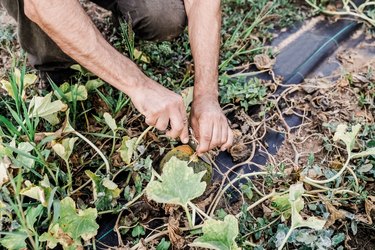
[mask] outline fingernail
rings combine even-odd
[[[189,140],[187,139],[189,138],[183,138],[182,141],[183,144],[187,144]]]

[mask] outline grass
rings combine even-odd
[[[14,63],[14,68],[8,70],[8,88],[14,95],[0,94],[0,108],[7,111],[0,114],[0,245],[10,249],[34,249],[53,248],[53,242],[64,245],[66,249],[77,249],[83,246],[88,249],[95,249],[101,245],[95,238],[98,220],[108,213],[118,218],[115,228],[121,237],[119,246],[129,245],[135,250],[143,244],[158,249],[168,249],[170,245],[189,244],[202,234],[203,221],[209,218],[222,220],[228,214],[235,215],[239,230],[236,241],[242,249],[275,249],[284,245],[292,249],[343,249],[346,241],[355,244],[349,238],[365,229],[373,233],[374,225],[368,221],[375,202],[373,186],[375,175],[375,156],[353,157],[375,146],[375,127],[371,121],[352,116],[350,109],[355,99],[364,115],[374,111],[374,82],[371,68],[359,73],[369,81],[358,83],[348,75],[341,76],[328,90],[316,88],[319,98],[332,100],[332,108],[324,111],[314,106],[315,99],[308,101],[301,85],[291,86],[276,100],[270,95],[277,83],[261,81],[255,78],[248,80],[243,72],[256,55],[274,56],[267,45],[271,38],[270,30],[283,28],[311,14],[301,11],[301,6],[287,0],[264,1],[226,0],[224,6],[220,76],[220,97],[227,113],[232,117],[233,128],[239,136],[235,146],[230,153],[234,154],[237,147],[247,160],[237,162],[233,169],[245,163],[250,163],[256,147],[266,152],[267,145],[262,141],[265,131],[273,130],[285,134],[288,155],[282,157],[269,155],[267,166],[254,173],[238,176],[230,183],[217,183],[201,197],[189,203],[189,209],[160,205],[148,200],[145,195],[145,186],[159,175],[155,172],[163,155],[179,144],[145,124],[142,118],[132,106],[128,98],[80,67],[76,67],[77,75],[72,82],[59,86],[52,84],[54,98],[41,100],[47,105],[38,108],[37,116],[32,116],[31,102],[38,91],[34,83],[25,87],[32,71],[25,66],[24,58]],[[135,61],[149,76],[177,92],[193,85],[192,60],[186,32],[172,42],[153,43],[134,40],[133,33],[122,23],[119,35],[113,38],[116,47]],[[305,191],[301,197],[306,204],[297,212],[305,217],[318,217],[330,224],[326,229],[291,228],[291,203],[287,198],[293,183],[304,183]],[[306,106],[310,115],[303,115],[304,123],[291,132],[283,124],[283,113]],[[350,132],[357,123],[363,124],[350,148],[335,138],[341,123],[348,123]],[[73,230],[66,221],[74,217],[82,226]],[[256,104],[261,112],[250,116],[246,110]],[[336,109],[344,112],[344,118],[337,119]],[[315,141],[321,142],[314,151],[310,146]],[[345,80],[352,82],[343,88],[340,83]],[[240,200],[234,204],[230,202],[235,195]],[[336,93],[347,94],[344,98],[337,98]],[[298,90],[301,96],[290,96]],[[323,123],[321,114],[327,118]],[[73,203],[67,197],[73,198]]]

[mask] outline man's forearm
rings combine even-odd
[[[218,67],[220,43],[221,12],[220,5],[220,0],[185,0],[185,5],[188,17],[188,24],[191,47],[194,60],[195,70],[195,97],[199,98],[203,93],[205,97],[210,96],[217,98],[218,96]]]
[[[25,0],[25,14],[33,21],[38,24],[65,53],[92,72],[104,80],[125,93],[130,94],[134,88],[138,87],[146,78],[136,65],[113,48],[102,36],[85,12],[77,0]]]

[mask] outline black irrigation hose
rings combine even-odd
[[[356,31],[360,24],[354,21],[344,20],[340,20],[333,24],[327,24],[327,20],[316,25],[319,29],[319,36],[321,36],[320,45],[309,53],[308,56],[302,57],[302,63],[293,66],[295,62],[301,61],[301,54],[306,54],[306,51],[301,51],[301,44],[303,49],[308,50],[315,45],[313,41],[305,41],[297,40],[285,49],[285,53],[281,52],[276,59],[275,68],[276,75],[280,76],[284,78],[283,85],[299,84],[320,65],[322,61],[332,55],[339,47],[341,42],[347,39]],[[264,140],[265,144],[268,145],[268,153],[275,155],[280,147],[283,143],[285,138],[284,134],[273,131],[267,131]],[[216,162],[219,167],[221,172],[226,173],[234,164],[229,154],[224,152],[217,157]],[[246,164],[238,167],[233,173],[228,174],[230,179],[237,177],[239,173],[249,173],[259,171],[255,165]],[[267,161],[267,154],[262,152],[257,148],[255,155],[251,161],[257,164],[265,165]],[[299,126],[302,122],[300,117],[296,115],[283,116],[285,120],[290,127]],[[281,85],[275,92],[275,96],[280,95],[287,87]],[[214,176],[215,180],[220,180],[222,176],[215,171]],[[301,38],[306,40],[313,31],[306,31],[307,35]],[[291,73],[285,73],[286,67]],[[259,110],[255,109],[250,113],[255,113]],[[259,78],[267,78],[268,76],[263,75]]]
[[[313,69],[317,67],[321,61],[333,53],[339,46],[340,42],[348,38],[359,26],[359,24],[355,22],[350,22],[341,29],[326,41],[316,50],[309,57],[306,61],[297,68],[294,71],[290,76],[282,82],[287,85],[290,84],[297,84],[303,82],[306,76],[311,73]]]

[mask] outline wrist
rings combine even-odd
[[[122,84],[120,86],[120,90],[126,94],[131,98],[135,95],[139,94],[140,92],[141,91],[149,86],[150,79],[145,75],[138,68],[133,71],[128,71],[124,72],[125,74],[123,78]]]
[[[217,84],[216,86],[208,87],[204,87],[202,88],[198,86],[200,85],[195,84],[193,98],[194,101],[205,101],[209,102],[213,101],[217,102],[219,97],[219,93],[217,89]]]

